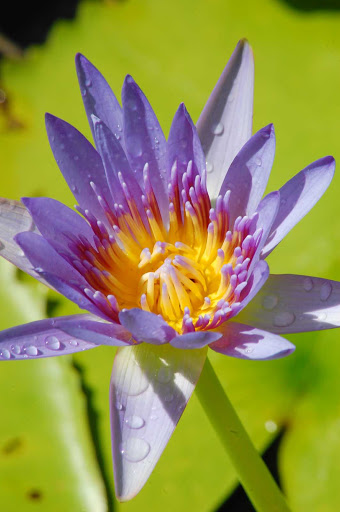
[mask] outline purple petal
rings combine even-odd
[[[265,258],[293,227],[302,219],[321,197],[328,187],[333,177],[335,168],[335,162],[333,157],[328,156],[318,160],[307,167],[290,180],[279,190],[281,198],[280,208],[271,230],[269,241],[265,246],[261,257]]]
[[[71,335],[86,341],[94,343],[98,345],[119,346],[125,346],[128,344],[132,343],[132,335],[121,325],[113,322],[107,323],[80,318],[79,321],[70,323],[68,322],[64,324],[61,320],[59,323],[60,329]]]
[[[121,173],[123,179],[126,184],[128,192],[135,202],[142,218],[146,216],[141,199],[142,191],[130,167],[129,163],[123,150],[116,138],[101,120],[93,116],[92,119],[98,150],[102,158],[105,169],[107,179],[114,202],[122,205],[128,210],[129,207],[127,203],[123,188],[119,179],[119,173]]]
[[[17,234],[21,232],[28,231],[37,233],[39,232],[28,210],[18,201],[0,198],[0,255],[20,269],[47,285],[45,279],[34,270],[31,263],[20,248],[14,239]]]
[[[95,140],[95,134],[91,116],[94,115],[102,120],[108,127],[114,135],[121,137],[123,122],[123,116],[121,107],[110,87],[100,72],[82,55],[78,53],[75,60],[79,83],[89,123]]]
[[[238,316],[237,320],[272,332],[281,334],[329,329],[340,326],[340,282],[319,278],[295,275],[271,275],[261,290],[244,311]]]
[[[128,75],[125,80],[122,91],[123,112],[124,124],[124,137],[127,156],[131,166],[141,187],[143,188],[143,170],[146,163],[148,163],[150,179],[159,206],[163,221],[167,225],[169,216],[168,205],[167,182],[166,141],[159,123],[147,99],[132,77]]]
[[[207,184],[210,197],[216,198],[223,182],[225,174],[236,155],[250,137],[252,128],[254,68],[253,55],[250,47],[246,40],[241,40],[234,51],[204,108],[197,123],[198,132],[207,161]]]
[[[148,479],[171,436],[197,383],[206,358],[206,349],[192,351],[178,350],[169,345],[157,346],[142,344],[136,347],[119,348],[115,357],[111,379],[110,396],[112,439],[116,496],[121,501],[126,501],[134,497],[141,489]]]
[[[170,344],[175,347],[181,349],[194,349],[201,348],[217,340],[221,337],[221,334],[217,332],[207,331],[203,331],[199,332],[195,332],[177,336],[170,341]]]
[[[113,208],[113,203],[107,182],[104,168],[100,156],[87,139],[74,127],[62,120],[55,117],[50,114],[46,114],[46,127],[51,148],[57,163],[63,175],[80,206],[84,209],[88,209],[97,219],[106,223],[107,219],[94,191],[91,186],[91,181],[95,184],[100,194],[104,198],[111,208]]]
[[[120,321],[125,328],[132,333],[133,336],[136,341],[154,344],[160,344],[167,343],[178,334],[161,318],[155,314],[136,308],[128,310],[124,310],[119,313],[119,317]]]
[[[265,283],[269,276],[269,268],[265,261],[262,260],[257,262],[248,281],[246,286],[241,293],[240,300],[240,304],[239,308],[235,309],[235,314],[243,309],[256,295]]]
[[[0,360],[29,359],[56,356],[70,354],[96,347],[97,344],[89,342],[75,336],[67,334],[60,328],[60,324],[70,326],[83,321],[87,318],[92,318],[88,315],[75,315],[66,317],[52,318],[38,321],[4,330],[0,332]]]
[[[285,339],[272,333],[261,330],[248,325],[241,324],[236,322],[228,322],[222,325],[224,328],[223,337],[210,345],[210,348],[217,352],[233,357],[244,359],[257,360],[266,360],[275,359],[287,356],[295,350],[295,346]]]
[[[262,250],[267,240],[273,224],[275,220],[280,204],[280,194],[277,190],[268,194],[262,200],[259,205],[257,210],[258,214],[258,220],[256,225],[257,229],[262,228],[262,233],[261,238],[252,259],[249,269],[249,273],[251,273],[255,265],[259,260]]]
[[[71,234],[77,237],[80,233],[92,242],[93,236],[92,230],[86,221],[77,213],[58,201],[47,197],[29,198],[22,198],[22,201],[30,212],[39,231],[45,238],[59,245],[66,246],[71,241],[64,235]]]
[[[229,205],[231,220],[232,224],[238,216],[252,215],[256,210],[263,195],[267,184],[274,158],[275,150],[275,135],[273,125],[268,125],[260,130],[250,138],[237,155],[231,164],[223,183],[219,194],[223,196],[229,190],[231,190]]]
[[[199,138],[195,127],[183,103],[179,107],[174,117],[170,130],[168,141],[168,167],[170,170],[176,160],[180,179],[182,175],[187,169],[188,163],[192,161],[197,171],[202,174],[205,168],[205,158]]]

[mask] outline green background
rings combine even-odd
[[[81,1],[75,20],[55,22],[44,45],[29,47],[21,59],[4,58],[0,65],[0,85],[8,99],[7,107],[0,109],[0,195],[15,199],[29,195],[47,195],[73,205],[72,197],[53,159],[44,129],[44,113],[48,111],[68,121],[90,137],[74,68],[74,54],[79,51],[86,55],[103,73],[118,96],[125,74],[132,74],[152,103],[166,134],[178,104],[183,100],[195,121],[238,40],[247,36],[255,53],[255,86],[254,131],[273,121],[276,130],[277,152],[268,190],[276,189],[310,162],[328,154],[340,157],[340,11],[301,11],[279,0],[265,0],[236,2],[221,0],[174,0],[170,2],[152,0],[100,1]],[[132,502],[121,505],[114,498],[110,440],[108,390],[114,351],[106,346],[74,356],[27,362],[0,362],[0,509],[6,512],[47,511],[82,512],[159,510],[183,512],[190,508],[206,512],[216,510],[236,486],[236,477],[218,439],[195,396],[191,400],[179,425],[146,486]],[[280,361],[252,363],[211,354],[211,361],[257,447],[263,451],[283,428],[279,453],[280,479],[293,511],[328,512],[337,510],[340,499],[340,372],[340,333],[336,330],[321,333],[289,336],[298,347],[294,355]],[[272,272],[306,274],[340,280],[339,261],[340,243],[339,200],[340,173],[336,174],[332,185],[318,204],[283,241],[268,260]],[[18,273],[6,262],[0,261],[0,327],[4,328],[44,317],[51,312],[56,315],[76,312],[75,307]]]

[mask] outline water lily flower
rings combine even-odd
[[[340,284],[324,279],[290,275],[270,275],[266,258],[282,239],[322,196],[334,175],[334,159],[326,156],[306,167],[280,189],[263,197],[274,157],[275,139],[273,125],[268,125],[252,136],[253,60],[251,49],[246,41],[240,41],[212,93],[195,127],[184,105],[180,105],[174,117],[167,141],[147,99],[130,75],[126,77],[122,91],[122,108],[100,72],[81,54],[75,59],[83,99],[96,148],[74,127],[50,114],[46,116],[47,134],[57,163],[77,202],[76,212],[54,199],[45,197],[23,198],[21,202],[1,200],[0,221],[1,255],[17,266],[77,304],[86,314],[46,319],[0,332],[0,360],[32,359],[73,353],[103,345],[118,346],[111,377],[110,400],[115,487],[118,498],[124,501],[136,495],[144,485],[163,451],[193,392],[205,362],[208,348],[225,355],[253,360],[278,358],[290,354],[295,347],[279,334],[339,327]]]

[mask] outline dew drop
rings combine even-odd
[[[321,301],[327,301],[330,296],[332,292],[332,285],[328,282],[324,282],[321,287],[320,290],[320,297]]]
[[[173,373],[170,368],[166,366],[162,366],[159,370],[158,372],[157,379],[160,383],[168,383],[171,379],[173,375]]]
[[[168,403],[172,401],[174,398],[174,397],[173,393],[168,393],[166,396],[165,394],[164,401]]]
[[[69,344],[74,347],[78,346],[79,344],[79,342],[75,340],[73,340],[73,339],[69,341]]]
[[[150,451],[150,446],[145,440],[134,437],[131,437],[126,441],[122,443],[121,448],[121,452],[125,459],[131,462],[140,462],[146,458]]]
[[[46,338],[45,343],[45,344],[48,349],[55,350],[59,350],[61,345],[60,342],[56,336],[50,336]]]
[[[219,123],[213,124],[211,128],[212,133],[215,135],[222,135],[224,131],[224,126],[220,121]]]
[[[9,351],[10,350],[4,349],[3,349],[1,353],[2,357],[5,359],[10,359],[11,355]]]
[[[78,193],[78,189],[74,184],[72,187],[72,192],[76,194]]]
[[[21,349],[19,345],[12,345],[11,348],[11,350],[14,354],[19,355],[21,353]]]
[[[131,416],[126,418],[125,421],[126,424],[129,428],[134,429],[138,429],[142,428],[145,424],[145,423],[144,419],[139,416],[135,415],[133,415]]]
[[[303,282],[303,286],[304,290],[308,292],[312,290],[314,286],[313,280],[309,277],[306,277]]]
[[[262,161],[260,157],[259,159],[258,156],[255,160],[255,162],[257,166],[261,166],[262,165]]]
[[[327,314],[325,312],[321,312],[323,313],[318,314],[318,320],[321,321],[325,321],[327,317]]]
[[[91,87],[92,85],[92,81],[89,79],[88,78],[85,82],[85,84],[87,87]]]
[[[268,295],[263,298],[262,305],[265,310],[269,310],[269,311],[275,308],[279,301],[278,297],[274,295]]]
[[[121,402],[117,401],[116,404],[116,408],[118,411],[122,411],[124,408]]]
[[[208,162],[206,162],[206,169],[207,173],[212,173],[214,169],[214,167],[212,163]]]
[[[126,373],[125,378],[121,386],[122,393],[125,393],[130,396],[135,396],[139,395],[145,391],[149,387],[149,382],[147,378],[139,367],[135,365],[133,366],[131,365],[128,369]]]
[[[276,432],[278,427],[276,423],[274,421],[270,420],[269,420],[265,422],[265,428],[268,432],[272,433]]]
[[[275,326],[280,327],[287,327],[292,324],[295,320],[295,316],[293,313],[289,312],[279,312],[275,317],[273,322]]]
[[[88,90],[84,89],[82,91],[82,96],[84,96],[85,97],[87,93],[87,91]]]
[[[25,353],[30,356],[34,356],[38,354],[38,350],[37,347],[36,347],[32,345],[29,346],[25,348]]]

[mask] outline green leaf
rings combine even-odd
[[[105,494],[89,437],[84,399],[80,386],[79,377],[72,365],[72,359],[67,357],[44,360],[1,362],[0,381],[2,392],[0,411],[0,492],[2,507],[8,512],[31,509],[57,511],[62,507],[66,510],[105,511]],[[18,282],[15,273],[15,268],[1,259],[0,270],[2,289],[7,291],[1,295],[0,307],[2,314],[1,326],[4,327],[36,320],[44,316],[44,298],[40,292]]]

